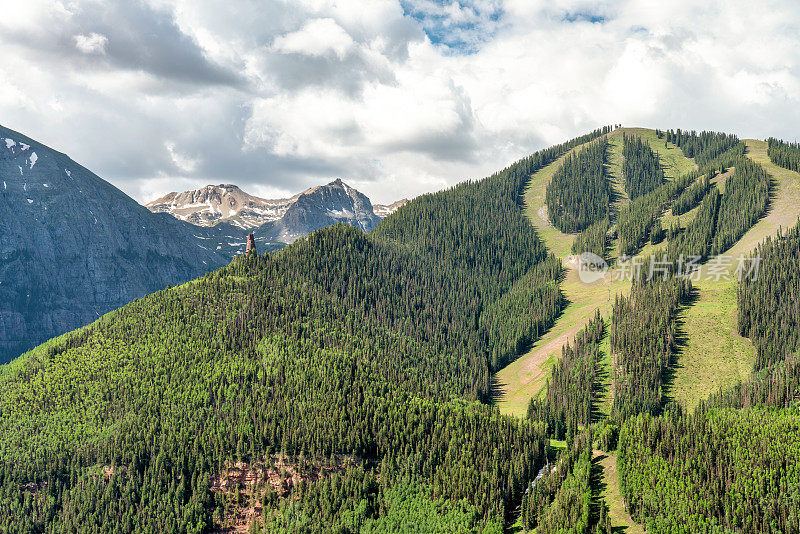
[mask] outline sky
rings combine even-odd
[[[234,183],[253,194],[276,199],[340,177],[379,204],[445,188],[464,180],[481,178],[530,153],[607,124],[726,131],[747,138],[779,137],[795,141],[800,130],[800,6],[796,0],[755,2],[751,0],[708,1],[454,0],[120,0],[0,0],[0,123],[65,153],[141,202],[207,184]]]

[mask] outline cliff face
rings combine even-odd
[[[367,197],[338,179],[329,184],[310,189],[301,194],[287,210],[280,220],[262,225],[256,232],[256,236],[271,242],[291,243],[297,239],[315,230],[341,222],[350,224],[368,232],[380,222],[380,218],[374,214],[371,203]]]
[[[141,296],[195,278],[228,262],[233,252],[244,248],[244,236],[229,228],[206,234],[199,228],[178,220],[167,214],[154,214],[114,187],[62,154],[0,125],[0,364],[45,340],[88,323],[105,313]]]

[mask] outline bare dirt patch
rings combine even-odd
[[[279,455],[274,455],[264,460],[250,463],[238,462],[228,465],[218,474],[211,478],[210,489],[224,505],[225,512],[219,519],[214,533],[246,533],[254,520],[262,517],[265,495],[269,501],[291,498],[291,490],[303,482],[314,482],[337,473],[344,473],[347,469],[361,463],[352,456],[337,455],[332,459],[321,457],[311,460]]]

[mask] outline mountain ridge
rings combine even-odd
[[[234,184],[207,185],[198,189],[179,192],[172,192],[143,205],[151,211],[168,213],[179,219],[200,226],[211,226],[224,222],[243,229],[255,229],[267,223],[279,221],[301,196],[313,194],[320,187],[329,187],[335,184],[344,182],[339,178],[327,184],[323,184],[309,188],[290,197],[278,199],[269,199],[249,194]],[[409,199],[402,199],[389,204],[377,205],[370,204],[373,213],[380,218],[385,218],[407,203]],[[350,189],[356,190],[348,185]]]
[[[207,185],[198,189],[179,192],[172,192],[143,205],[151,211],[168,213],[179,219],[200,226],[212,226],[221,222],[225,222],[243,229],[257,228],[266,222],[278,220],[301,193],[286,199],[267,199],[248,194],[234,184],[221,184],[217,185]]]
[[[348,185],[339,178],[328,184],[314,187],[298,195],[297,200],[290,206],[279,220],[265,223],[254,231],[257,237],[268,241],[290,243],[315,230],[341,222],[349,224],[368,232],[378,225],[380,218],[374,214],[371,202],[366,196]]]

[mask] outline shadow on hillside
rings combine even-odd
[[[601,462],[608,457],[604,454],[600,454],[593,457],[591,462],[590,483],[592,490],[591,508],[590,512],[594,524],[600,519],[600,497],[605,492],[607,485],[604,478],[604,467]]]
[[[777,191],[780,184],[769,174],[769,188],[767,204],[764,214],[758,219],[760,220],[765,218],[771,214],[774,208],[774,204],[777,197]]]
[[[678,370],[684,368],[680,363],[680,358],[684,351],[688,341],[685,326],[686,320],[685,318],[687,310],[695,304],[699,297],[699,288],[693,287],[686,301],[682,303],[676,313],[675,320],[675,335],[672,354],[670,363],[663,374],[662,385],[662,406],[677,401],[674,389],[674,379]]]
[[[610,205],[609,216],[612,224],[616,222],[617,216],[622,202],[625,198],[614,186],[617,182],[610,178],[610,174],[606,172],[609,194],[609,207]],[[620,187],[624,187],[624,183],[619,183]],[[607,163],[606,166],[610,166]]]
[[[592,387],[592,395],[591,418],[592,422],[597,422],[603,420],[609,415],[600,411],[600,405],[604,399],[609,396],[613,385],[610,380],[610,371],[603,363],[603,353],[598,350],[598,359],[596,363],[595,376],[595,380]],[[601,341],[609,334],[609,323],[605,320]]]
[[[495,404],[503,399],[505,388],[507,385],[499,380],[496,373],[493,373],[491,377],[489,392],[488,396],[488,400],[491,405],[495,405]]]

